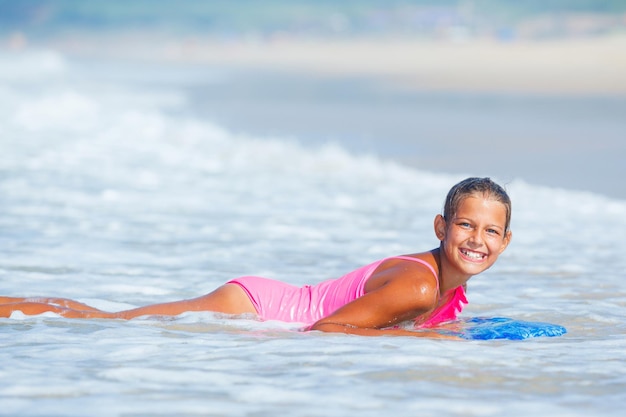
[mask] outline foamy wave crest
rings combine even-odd
[[[67,64],[62,55],[54,51],[47,50],[33,51],[22,51],[18,52],[12,51],[4,51],[0,50],[0,81],[26,81],[64,74],[67,68]]]
[[[624,227],[626,215],[626,202],[588,192],[575,191],[532,185],[520,180],[516,180],[508,187],[514,206],[513,227],[530,231],[530,235],[538,237],[556,239],[565,242],[573,243],[579,240],[594,241],[603,224],[610,224],[614,227]],[[602,238],[610,240],[618,238],[616,234]],[[609,243],[605,240],[604,244]]]
[[[20,102],[15,110],[14,123],[25,130],[40,131],[60,130],[65,131],[82,131],[96,128],[99,112],[98,104],[89,97],[70,91],[64,91],[59,94],[40,97]]]

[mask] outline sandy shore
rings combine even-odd
[[[407,87],[422,89],[439,89],[479,91],[540,92],[586,94],[626,94],[626,36],[621,37],[571,41],[507,44],[483,41],[463,43],[442,43],[411,41],[381,41],[301,42],[285,41],[266,44],[232,44],[200,43],[178,47],[171,45],[166,50],[168,58],[208,62],[216,62],[247,66],[260,66],[272,69],[285,69],[335,75],[380,76]]]
[[[131,59],[190,62],[238,67],[249,69],[255,68],[337,76],[356,76],[379,77],[401,88],[424,90],[543,93],[589,95],[626,95],[626,35],[571,40],[500,42],[481,40],[460,42],[401,39],[303,40],[288,38],[270,41],[218,41],[208,38],[173,39],[154,37],[143,34],[102,38],[79,37],[52,41],[51,46],[66,52],[84,55],[106,55]]]

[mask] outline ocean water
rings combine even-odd
[[[237,275],[258,274],[304,285],[337,276],[380,257],[429,249],[437,245],[431,226],[450,185],[465,177],[410,168],[373,155],[355,154],[335,144],[304,144],[295,138],[244,135],[223,128],[189,110],[188,92],[180,86],[175,69],[141,73],[120,67],[103,78],[95,67],[76,62],[52,51],[27,51],[19,53],[0,52],[0,294],[11,296],[64,296],[112,310],[201,295]],[[169,319],[144,318],[131,321],[71,320],[48,314],[30,318],[19,313],[0,321],[0,415],[21,416],[265,416],[381,416],[618,416],[626,402],[626,317],[625,259],[626,201],[595,194],[539,186],[519,178],[505,184],[513,200],[513,243],[493,268],[470,281],[465,317],[502,317],[556,323],[569,329],[563,337],[508,341],[444,341],[403,337],[361,337],[298,331],[298,325],[226,317],[208,313],[185,314]],[[183,76],[210,78],[217,86],[226,75],[198,70]],[[159,83],[144,84],[148,77],[162,77]]]

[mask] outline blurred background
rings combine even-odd
[[[184,115],[210,120],[233,132],[264,138],[287,138],[311,147],[334,142],[354,153],[372,154],[423,170],[446,173],[493,176],[505,182],[520,179],[542,185],[595,192],[619,199],[626,198],[625,174],[626,138],[626,0],[539,0],[535,1],[457,0],[262,1],[142,0],[127,1],[35,0],[0,0],[0,48],[5,66],[29,51],[53,51],[82,69],[75,82],[117,82],[149,89],[171,88],[185,93]],[[11,72],[0,68],[0,78]]]

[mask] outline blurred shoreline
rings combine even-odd
[[[493,92],[498,93],[529,94],[626,96],[626,34],[539,41],[521,40],[507,42],[487,39],[469,40],[424,40],[408,38],[378,38],[304,39],[290,38],[227,40],[199,36],[174,38],[157,34],[129,33],[92,34],[84,33],[55,37],[33,43],[34,47],[50,48],[73,57],[164,63],[194,64],[252,70],[267,70],[333,77],[373,77],[393,88],[421,91]],[[14,34],[4,42],[5,48],[20,49],[29,47],[29,42],[23,35]]]

